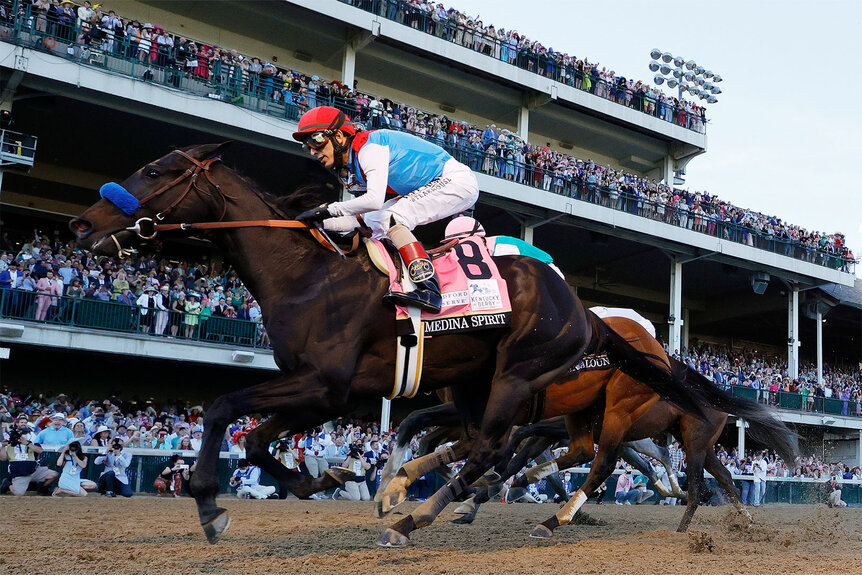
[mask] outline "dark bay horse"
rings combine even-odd
[[[555,527],[570,522],[585,500],[611,475],[619,455],[631,457],[631,443],[670,431],[682,441],[687,456],[688,494],[686,511],[678,527],[678,531],[686,531],[699,503],[699,493],[704,484],[703,474],[704,466],[713,475],[738,509],[744,511],[732,478],[715,455],[714,446],[725,425],[729,411],[743,417],[750,425],[749,432],[754,439],[775,449],[790,462],[797,455],[792,433],[768,408],[754,401],[727,396],[701,375],[666,355],[660,343],[635,321],[621,317],[609,317],[602,320],[639,350],[660,357],[670,365],[684,370],[692,388],[700,388],[715,401],[716,408],[707,408],[703,417],[696,417],[663,400],[648,387],[613,366],[603,369],[580,372],[546,388],[542,423],[520,428],[511,435],[507,449],[502,452],[495,482],[507,479],[522,469],[534,455],[565,436],[569,437],[569,452],[559,459],[532,468],[512,484],[520,488],[557,471],[595,460],[584,485],[556,515],[534,529],[532,537],[550,537]],[[378,514],[387,512],[406,496],[406,487],[412,479],[449,461],[449,451],[443,450],[406,463],[378,493]],[[436,425],[453,426],[453,404],[443,404],[407,417],[403,438],[399,427],[399,442],[409,441],[419,426]],[[476,506],[489,500],[488,490],[482,486],[467,507],[467,516],[455,522],[469,523],[475,515]],[[513,454],[524,438],[539,434],[547,440],[534,442],[512,459]],[[678,496],[679,488],[675,477],[669,474],[673,496]],[[515,421],[523,421],[524,413]],[[656,484],[661,492],[665,486]]]
[[[350,475],[341,469],[315,480],[286,469],[267,452],[268,444],[283,432],[308,429],[347,412],[361,398],[386,396],[391,391],[395,361],[395,326],[393,310],[381,302],[389,280],[376,272],[364,250],[344,259],[326,249],[306,230],[285,229],[259,221],[290,221],[300,212],[335,198],[334,190],[306,188],[279,199],[261,191],[220,162],[221,145],[203,145],[172,152],[144,166],[120,184],[102,187],[105,197],[69,223],[81,246],[98,254],[116,254],[166,229],[201,230],[219,247],[261,306],[276,362],[283,374],[275,380],[220,396],[207,411],[204,440],[190,485],[207,538],[213,543],[230,525],[227,512],[216,506],[218,453],[224,428],[241,414],[268,413],[273,415],[246,438],[248,458],[300,497],[340,483]],[[547,266],[529,257],[508,256],[494,259],[509,288],[513,311],[510,328],[428,338],[422,382],[427,390],[451,386],[464,428],[473,440],[464,469],[424,503],[381,535],[379,545],[403,545],[412,531],[430,524],[443,508],[495,463],[516,417],[533,395],[559,378],[589,350],[604,349],[618,365],[684,409],[700,414],[709,403],[697,389],[688,389],[682,372],[674,373],[632,347],[583,306],[567,284]]]

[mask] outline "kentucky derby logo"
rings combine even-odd
[[[502,307],[502,300],[498,284],[496,280],[471,280],[468,285],[470,297],[471,306],[473,310],[481,310],[498,309]]]

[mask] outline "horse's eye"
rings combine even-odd
[[[160,176],[159,172],[157,170],[153,169],[148,169],[146,172],[146,176],[149,178],[156,178]]]

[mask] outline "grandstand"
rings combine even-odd
[[[734,219],[696,221],[687,209],[643,194],[638,186],[616,192],[590,177],[586,166],[605,166],[657,192],[707,150],[706,125],[699,114],[682,119],[676,107],[632,105],[632,94],[611,97],[611,90],[584,89],[575,69],[541,60],[502,58],[498,43],[486,51],[454,41],[454,34],[405,25],[401,3],[292,0],[273,2],[211,2],[205,11],[195,2],[119,1],[103,5],[125,19],[154,24],[172,35],[226,51],[228,60],[199,74],[205,54],[182,59],[197,65],[177,65],[176,50],[140,58],[140,46],[79,22],[40,29],[29,2],[1,0],[0,64],[4,93],[0,108],[12,112],[16,129],[39,140],[30,172],[2,165],[1,228],[18,250],[37,230],[62,244],[70,239],[65,223],[94,201],[103,182],[117,181],[173,147],[233,139],[225,160],[274,193],[312,180],[336,186],[331,176],[307,158],[290,136],[310,99],[308,81],[329,85],[329,101],[372,125],[381,125],[369,102],[389,101],[429,122],[445,120],[482,132],[491,124],[517,141],[573,160],[568,171],[529,160],[512,161],[513,172],[523,168],[523,177],[511,176],[460,137],[422,132],[443,142],[465,163],[476,163],[482,194],[474,214],[493,233],[519,236],[550,253],[585,303],[636,309],[653,321],[671,353],[705,345],[783,357],[790,380],[801,378],[800,361],[858,371],[862,354],[862,294],[850,256],[836,249],[781,237]],[[103,302],[37,323],[28,309],[0,304],[0,341],[11,353],[3,362],[4,386],[56,390],[74,364],[85,366],[79,385],[101,397],[118,390],[147,396],[152,372],[164,374],[166,384],[195,401],[207,401],[220,391],[264,380],[276,366],[254,326],[228,322],[218,330],[170,339],[142,333],[139,314],[116,320],[113,304]],[[774,400],[785,420],[800,424],[812,446],[829,439],[836,458],[862,465],[862,416],[826,400],[806,410],[792,391]],[[226,267],[203,239],[180,238],[169,241],[163,251],[169,260],[206,261],[213,267]],[[244,71],[232,52],[272,64],[276,74]],[[727,443],[744,442],[744,423],[730,424]],[[429,226],[422,239],[436,244],[443,226]],[[100,364],[109,366],[110,380],[91,376]],[[354,87],[366,97],[338,93],[333,86]],[[48,353],[60,361],[43,362]],[[401,412],[413,405],[395,404]]]

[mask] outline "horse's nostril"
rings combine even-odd
[[[88,220],[81,218],[75,218],[70,221],[69,226],[70,230],[74,233],[80,237],[85,235],[92,230],[92,224]]]

